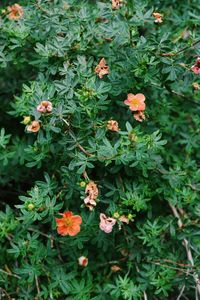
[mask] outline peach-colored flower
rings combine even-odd
[[[37,111],[41,113],[50,113],[52,110],[52,103],[50,101],[44,100],[46,101],[42,101],[37,107]]]
[[[34,132],[34,133],[39,131],[40,129],[40,125],[39,121],[34,120],[33,122],[32,120],[32,123],[26,127],[28,132]]]
[[[135,95],[131,93],[130,92],[127,96],[127,98],[124,102],[124,104],[128,105],[131,111],[144,111],[146,106],[145,105],[145,96],[143,94],[139,93]]]
[[[90,181],[86,186],[85,191],[86,195],[87,193],[88,195],[84,200],[85,205],[90,209],[88,210],[93,210],[96,205],[96,200],[98,196],[98,188],[96,184],[95,185],[94,181]]]
[[[118,122],[114,120],[109,120],[107,123],[107,129],[111,131],[118,132],[120,130],[119,127]]]
[[[120,221],[124,223],[129,224],[129,220],[128,217],[127,217],[124,215],[122,215],[119,219]]]
[[[24,14],[24,10],[23,10],[22,6],[18,5],[20,4],[15,4],[11,6],[9,6],[7,7],[8,13],[9,11],[8,18],[11,20],[18,20],[22,18]]]
[[[61,213],[62,217],[61,219],[57,218],[56,219],[57,227],[57,231],[60,235],[64,236],[69,235],[69,236],[73,236],[77,235],[80,231],[80,225],[82,224],[82,220],[81,216],[77,215],[72,215],[74,214],[70,211],[67,211],[62,214]]]
[[[99,63],[96,67],[95,69],[95,73],[98,74],[99,78],[101,78],[105,75],[109,74],[109,66],[106,66],[106,60],[103,58],[102,58]]]
[[[141,121],[145,120],[145,115],[142,111],[138,111],[138,112],[133,114],[133,118],[134,117],[136,121],[143,122]]]
[[[155,19],[154,23],[161,23],[164,21],[162,19],[163,15],[157,12],[155,12],[152,14]]]
[[[111,271],[116,272],[120,271],[122,269],[117,265],[112,265],[111,267]]]
[[[199,56],[196,60],[195,65],[192,66],[191,69],[195,74],[200,74],[200,58]]]
[[[112,0],[112,8],[113,10],[117,10],[118,9],[122,6],[123,2],[122,0]]]
[[[88,258],[84,256],[82,256],[78,258],[78,262],[80,266],[85,267],[88,265]]]
[[[108,233],[112,232],[113,227],[116,223],[116,220],[113,218],[108,217],[104,214],[101,213],[100,216],[100,223],[99,225],[100,229],[106,233]]]

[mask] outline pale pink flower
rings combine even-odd
[[[84,256],[82,256],[78,258],[78,262],[80,266],[85,267],[88,265],[88,258]]]
[[[124,102],[124,104],[128,105],[131,111],[144,111],[146,106],[144,102],[145,102],[145,96],[143,94],[139,93],[135,95],[131,93],[130,92],[127,96],[127,98]]]
[[[114,225],[116,224],[116,220],[113,218],[108,217],[104,214],[101,213],[100,216],[100,223],[99,225],[100,229],[106,233],[111,233]]]
[[[23,7],[18,4],[13,4],[12,6],[8,6],[7,8],[9,13],[8,16],[9,19],[12,20],[18,20],[23,18],[24,12]]]
[[[112,8],[113,10],[117,10],[118,9],[122,6],[123,2],[122,0],[112,0]]]
[[[90,211],[91,210],[92,211],[96,205],[96,201],[92,199],[88,196],[88,198],[87,196],[84,200],[84,204],[85,202],[86,207],[88,207]]]
[[[200,58],[199,56],[196,60],[195,65],[192,66],[191,69],[193,72],[193,73],[198,74],[200,74]]]
[[[37,107],[37,111],[41,113],[50,113],[52,110],[52,103],[50,101],[44,100],[46,101],[42,101]]]
[[[143,122],[141,121],[145,120],[145,115],[142,111],[138,111],[138,112],[133,114],[133,118],[134,117],[136,121]]]

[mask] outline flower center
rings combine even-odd
[[[140,102],[137,98],[135,98],[131,100],[131,105],[135,106],[139,105],[139,101]]]
[[[67,226],[71,226],[72,224],[72,220],[68,218],[65,218],[65,225]]]

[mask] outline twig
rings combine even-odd
[[[17,275],[6,271],[2,269],[0,269],[0,272],[5,274],[9,276],[12,276],[16,278],[21,279],[21,277]]]
[[[189,244],[188,240],[185,237],[183,240],[183,244],[186,250],[187,257],[190,262],[192,266],[193,268],[194,266],[194,262],[191,250]],[[173,205],[169,203],[169,205],[174,215],[178,220],[178,224],[179,228],[182,228],[183,226],[183,224],[179,214],[177,210]],[[196,284],[196,290],[200,296],[200,282],[198,274],[194,271],[193,273],[193,277]]]
[[[188,49],[193,47],[194,46],[198,43],[200,42],[200,39],[197,40],[190,45],[188,46],[186,46],[177,51],[173,53],[174,52],[166,53],[161,53],[161,56],[168,57],[172,57],[177,55],[181,53],[182,52],[183,52]]]
[[[40,294],[40,290],[38,278],[35,274],[35,279],[36,287],[38,295]],[[39,297],[40,300],[43,300],[41,299],[43,298]]]

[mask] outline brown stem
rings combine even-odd
[[[185,248],[188,260],[191,264],[193,268],[194,266],[194,262],[191,250],[189,244],[188,240],[185,237],[183,240],[183,244]],[[176,208],[176,207],[169,203],[169,205],[174,215],[178,220],[178,227],[181,228],[183,227],[183,224],[180,216]],[[196,289],[199,295],[200,295],[200,280],[198,274],[195,272],[193,272],[193,277],[196,284]]]
[[[200,39],[197,40],[190,45],[188,46],[186,46],[177,51],[173,53],[174,52],[168,53],[161,53],[161,56],[168,57],[172,57],[177,55],[183,52],[188,49],[193,47],[194,46],[198,43],[200,42]]]

